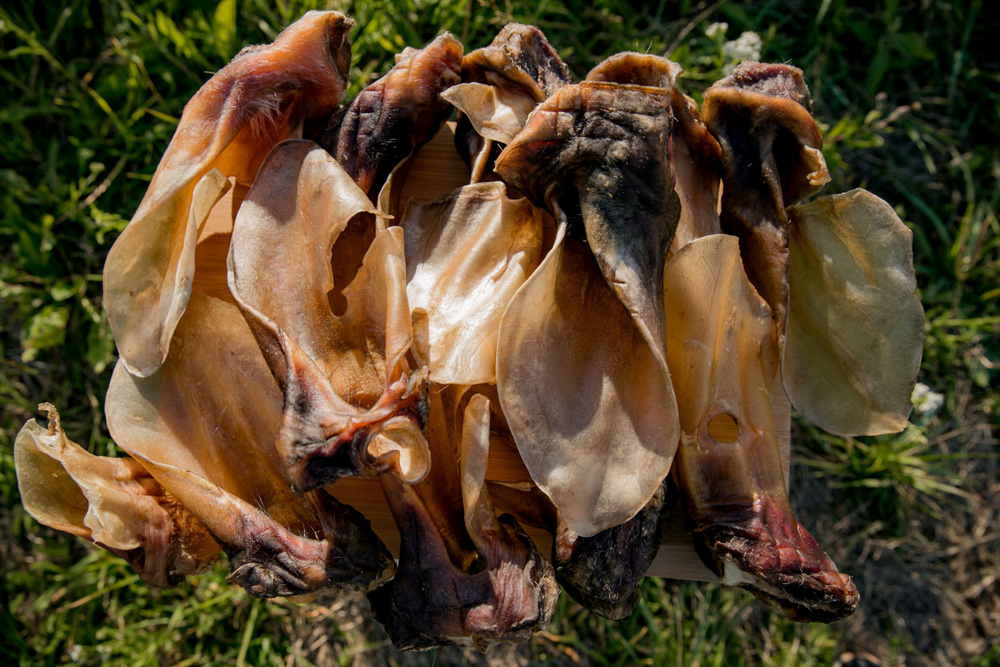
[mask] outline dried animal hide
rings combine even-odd
[[[906,425],[923,348],[923,311],[916,289],[912,250],[912,234],[887,203],[865,190],[819,198],[806,205],[791,207],[789,287],[790,299],[786,345],[783,351],[783,381],[791,402],[802,415],[825,430],[841,435],[877,435],[901,431]]]
[[[491,182],[464,186],[443,199],[428,203],[409,203],[402,217],[407,265],[407,294],[415,329],[414,353],[420,363],[428,368],[430,381],[439,383],[469,385],[496,382],[497,337],[501,317],[513,295],[539,264],[542,244],[542,212],[524,198],[510,199],[502,182]]]
[[[665,275],[665,309],[671,333],[666,344],[676,392],[685,399],[679,403],[682,436],[675,460],[675,474],[686,511],[693,522],[695,546],[703,560],[727,584],[745,587],[766,602],[783,610],[792,620],[832,622],[852,613],[858,602],[858,592],[850,578],[840,572],[807,531],[796,522],[789,504],[771,407],[771,393],[778,362],[778,350],[772,312],[750,284],[741,264],[737,239],[726,234],[700,238],[679,249],[667,265]],[[721,415],[729,415],[735,422],[739,433],[733,442],[716,441],[709,433],[711,421]]]
[[[471,168],[471,183],[494,179],[492,168],[500,145],[508,144],[523,127],[528,116],[537,105],[571,81],[566,68],[539,28],[509,22],[489,46],[470,52],[462,61],[462,83],[447,90],[442,97],[461,111],[455,138],[458,152]]]
[[[328,153],[312,142],[299,140],[284,143],[269,154],[236,219],[229,257],[229,280],[231,289],[284,393],[284,413],[277,448],[297,490],[308,490],[331,483],[342,475],[375,475],[392,469],[410,484],[424,477],[431,462],[423,433],[426,372],[411,372],[406,357],[412,339],[401,228],[384,228],[367,196]],[[371,246],[357,245],[355,236],[345,235],[346,248],[338,248],[342,233],[353,223],[375,228]],[[335,284],[339,260],[354,264],[358,254],[365,258],[348,286]],[[339,294],[344,311],[335,313],[330,301]]]
[[[89,540],[126,560],[147,583],[161,587],[177,585],[186,575],[204,571],[217,559],[220,549],[203,525],[133,459],[95,456],[68,439],[61,426],[59,414],[51,404],[41,404],[38,409],[50,419],[46,429],[33,420],[28,421],[15,440],[14,455],[19,491],[27,512],[42,524]]]
[[[396,57],[396,64],[385,76],[366,88],[348,105],[333,116],[317,140],[340,164],[374,202],[390,174],[399,164],[437,133],[451,112],[451,107],[441,98],[440,94],[459,82],[463,47],[450,33],[444,33],[421,50],[408,48]]]
[[[647,504],[667,474],[678,439],[676,404],[663,348],[662,272],[666,254],[681,212],[668,155],[671,126],[668,89],[601,81],[589,81],[561,89],[533,112],[526,125],[498,159],[497,173],[555,215],[560,222],[555,244],[538,269],[514,297],[502,321],[498,361],[498,385],[501,401],[519,450],[534,481],[550,497],[573,532],[588,537],[628,520]]]
[[[739,237],[744,266],[751,282],[773,311],[778,328],[779,342],[783,342],[788,304],[788,219],[785,208],[816,192],[831,179],[821,152],[822,139],[819,128],[810,113],[809,92],[798,68],[785,65],[745,62],[735,68],[730,76],[715,83],[706,93],[702,111],[706,124],[721,144],[723,164],[722,231]]]
[[[175,332],[173,352],[157,372],[146,378],[133,377],[120,362],[113,375],[106,402],[108,425],[115,442],[145,468],[162,488],[199,521],[228,554],[234,569],[229,577],[255,595],[265,597],[311,594],[342,588],[367,588],[392,573],[392,558],[362,516],[319,491],[309,497],[293,494],[274,443],[281,423],[281,395],[246,324],[235,306],[195,292]]]
[[[104,268],[104,300],[121,357],[130,373],[144,378],[157,370],[167,355],[174,329],[184,312],[191,292],[198,227],[211,209],[195,198],[195,186],[212,168],[246,186],[251,184],[263,159],[276,143],[302,134],[303,127],[327,117],[341,101],[350,63],[349,31],[354,22],[337,12],[310,12],[280,34],[272,45],[246,48],[210,79],[186,106],[174,136],[134,217],[112,247]]]
[[[484,483],[490,436],[490,401],[481,394],[468,395],[465,387],[451,386],[432,392],[428,434],[435,462],[426,479],[412,486],[401,483],[395,475],[384,475],[379,479],[402,538],[399,565],[393,582],[369,594],[374,615],[386,628],[394,644],[400,649],[421,649],[450,644],[472,646],[483,651],[499,641],[524,640],[547,624],[559,593],[551,568],[512,515],[497,516]]]

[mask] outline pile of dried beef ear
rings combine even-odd
[[[168,586],[228,555],[232,580],[257,596],[307,599],[344,589],[368,590],[374,614],[400,648],[522,640],[547,625],[561,585],[583,605],[612,618],[628,616],[637,600],[636,586],[658,551],[661,518],[681,503],[701,559],[727,585],[740,586],[799,621],[835,621],[853,612],[858,590],[792,515],[776,439],[771,392],[781,384],[799,413],[834,434],[880,434],[903,428],[921,353],[923,313],[915,292],[910,233],[886,203],[862,189],[801,202],[829,181],[806,87],[796,67],[745,62],[708,90],[701,109],[677,87],[678,65],[659,57],[626,52],[607,59],[576,84],[539,29],[511,23],[488,46],[469,53],[449,34],[398,55],[390,72],[341,107],[350,63],[350,19],[336,12],[309,12],[270,45],[246,48],[194,95],[131,223],[113,246],[105,267],[105,302],[120,354],[106,401],[107,426],[126,457],[94,457],[66,437],[54,406],[42,404],[48,427],[29,421],[16,440],[17,472],[24,505],[41,523],[79,535],[123,557],[152,585]],[[456,151],[469,167],[469,183],[434,201],[402,201],[401,192],[411,173],[412,158],[458,108]],[[211,269],[196,262],[199,233],[213,207],[231,186],[244,191],[229,241],[226,279],[211,296],[191,285],[211,282]],[[345,494],[354,477],[379,486],[401,536],[396,558]],[[522,479],[487,479],[491,452],[517,453]],[[708,431],[717,415],[729,415],[739,434],[717,441]],[[524,527],[551,533],[552,553],[541,553]]]

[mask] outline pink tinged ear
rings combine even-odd
[[[847,193],[820,198],[808,204],[788,208],[792,224],[790,229],[789,304],[787,339],[783,357],[783,381],[789,397],[797,411],[825,430],[840,435],[878,435],[903,430],[912,406],[910,399],[922,357],[924,315],[917,293],[912,251],[912,234],[886,202],[864,190],[857,189]]]
[[[163,488],[132,458],[96,457],[68,439],[61,427],[58,413],[50,404],[42,404],[39,409],[49,416],[49,426],[45,429],[34,420],[28,421],[16,438],[14,452],[19,490],[27,512],[42,524],[90,540],[127,559],[146,582],[159,586],[173,585],[186,574],[202,570],[217,558],[220,549],[201,524],[167,496]]]
[[[304,125],[318,122],[332,112],[341,100],[349,68],[350,50],[348,34],[353,21],[336,12],[310,12],[279,35],[272,45],[246,48],[234,60],[210,79],[188,103],[175,134],[136,213],[109,253],[104,272],[105,301],[119,350],[128,371],[143,378],[156,370],[167,355],[173,333],[187,304],[193,278],[197,223],[190,218],[204,213],[196,203],[196,184],[213,168],[243,184],[250,185],[264,156],[277,142],[300,135]]]

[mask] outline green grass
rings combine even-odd
[[[664,0],[638,9],[623,0],[535,2],[334,2],[356,19],[351,95],[388,68],[393,53],[449,29],[471,49],[485,44],[511,18],[541,26],[578,78],[609,54],[627,49],[669,55],[687,70],[682,85],[696,98],[735,61],[725,45],[749,30],[760,34],[763,60],[789,62],[805,69],[834,181],[827,193],[864,186],[892,203],[913,232],[918,284],[926,312],[926,343],[920,381],[945,397],[935,412],[915,413],[906,432],[896,436],[844,440],[825,436],[801,423],[796,429],[793,501],[800,516],[847,571],[856,574],[864,599],[857,619],[832,626],[797,626],[762,608],[745,593],[704,584],[646,579],[640,608],[624,623],[604,622],[564,598],[550,629],[516,654],[522,659],[559,663],[632,664],[830,664],[844,650],[867,650],[885,659],[998,665],[1000,585],[996,582],[1000,493],[996,440],[1000,419],[1000,75],[996,44],[1000,20],[989,2],[882,2],[869,9],[839,0],[813,2],[703,3]],[[68,433],[93,452],[113,452],[103,421],[103,397],[116,355],[101,302],[100,276],[105,254],[137,205],[189,96],[245,44],[266,41],[316,2],[89,1],[62,3],[9,2],[0,9],[0,359],[0,659],[5,664],[264,664],[349,662],[447,664],[467,656],[447,649],[414,658],[394,653],[370,621],[357,619],[357,599],[304,607],[252,600],[226,583],[220,569],[168,592],[148,589],[122,561],[37,525],[21,508],[13,475],[12,437],[42,399],[58,404]],[[705,33],[712,22],[727,22],[727,32]]]

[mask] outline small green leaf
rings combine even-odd
[[[22,331],[22,361],[27,362],[33,361],[37,356],[39,351],[62,344],[65,339],[65,331],[69,315],[69,308],[48,305],[31,317]]]
[[[212,23],[216,41],[216,49],[219,56],[227,61],[234,55],[236,40],[236,0],[221,0],[215,10]]]

